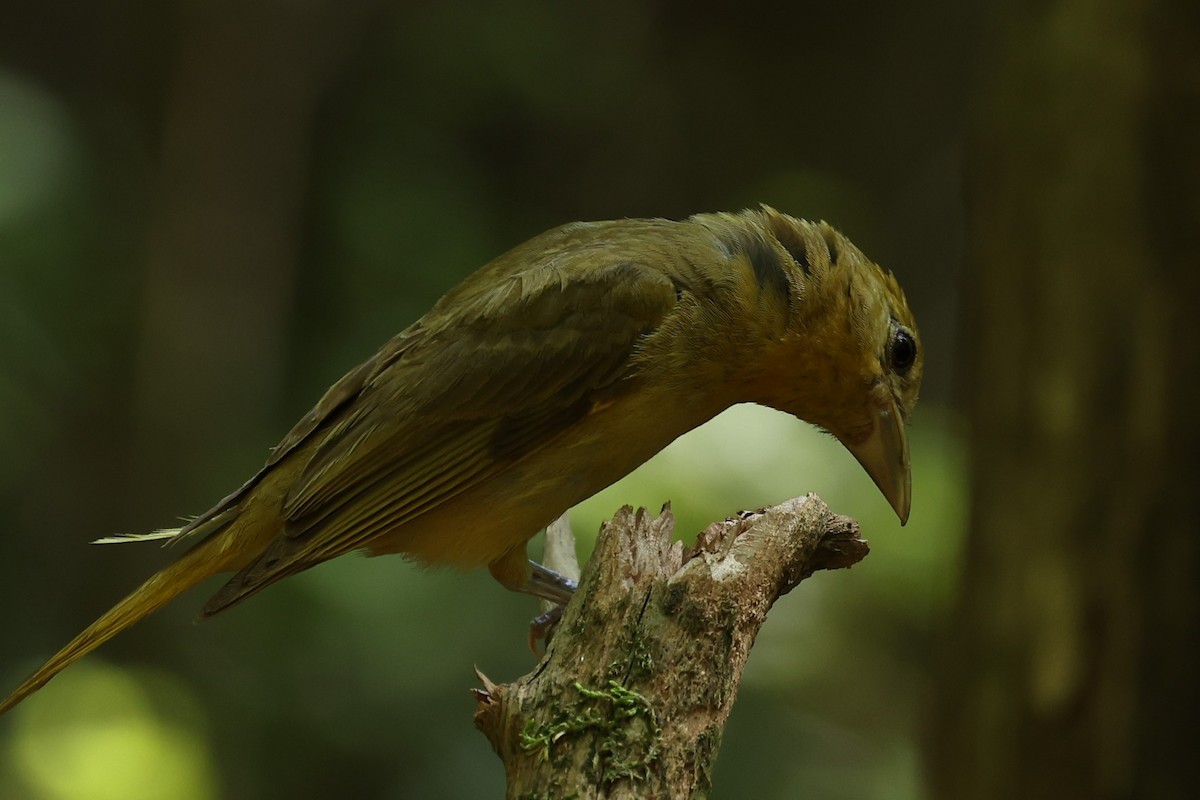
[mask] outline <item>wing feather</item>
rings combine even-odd
[[[676,283],[663,268],[651,268],[607,250],[567,248],[519,270],[495,262],[447,296],[425,318],[389,344],[391,350],[359,368],[340,394],[326,393],[324,415],[314,410],[279,447],[286,452],[319,429],[324,434],[283,502],[284,533],[211,600],[203,612],[209,615],[285,576],[358,548],[475,486],[548,443],[585,415],[593,403],[632,385],[637,342],[660,324],[676,303]],[[508,256],[529,264],[530,255],[515,251]],[[479,291],[471,282],[493,283],[492,291]]]

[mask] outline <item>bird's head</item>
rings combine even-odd
[[[911,502],[911,480],[905,425],[917,401],[923,368],[924,354],[916,324],[903,292],[894,276],[866,258],[850,241],[827,224],[794,219],[766,207],[746,214],[761,215],[761,225],[794,263],[787,269],[790,287],[786,326],[765,355],[760,401],[820,426],[841,441],[859,461],[896,512],[902,524],[907,521]]]

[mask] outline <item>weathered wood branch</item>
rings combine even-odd
[[[855,520],[833,514],[819,497],[809,494],[764,511],[748,512],[708,527],[689,550],[671,539],[675,522],[668,506],[658,517],[626,507],[603,527],[580,584],[542,661],[533,672],[509,684],[497,685],[482,675],[475,721],[506,765],[507,798],[697,798],[707,796],[714,762],[750,649],[772,603],[817,570],[851,567],[869,552]]]

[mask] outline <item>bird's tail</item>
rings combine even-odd
[[[99,618],[57,653],[0,704],[1,716],[43,686],[62,670],[117,634],[155,611],[185,591],[211,575],[231,569],[237,559],[228,546],[224,536],[217,535],[204,540],[173,563],[156,573],[131,594]]]

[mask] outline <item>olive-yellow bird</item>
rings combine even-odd
[[[563,603],[570,597],[571,583],[526,559],[526,541],[559,514],[627,474],[681,435],[734,404],[751,401],[785,411],[831,432],[855,455],[904,523],[910,509],[910,474],[905,424],[918,395],[924,357],[915,323],[898,282],[829,225],[796,219],[766,207],[737,213],[700,214],[683,221],[633,219],[569,224],[542,234],[493,260],[448,293],[426,314],[337,382],[273,450],[265,466],[239,489],[181,529],[113,540],[165,539],[194,545],[66,645],[0,705],[3,714],[80,657],[214,573],[236,573],[205,605],[200,616],[209,617],[288,576],[354,550],[374,555],[398,553],[428,564],[487,568],[503,586]]]

